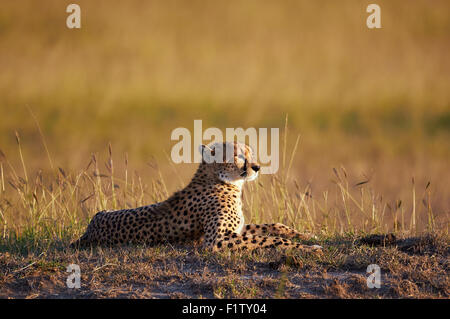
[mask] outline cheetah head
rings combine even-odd
[[[234,184],[246,181],[251,181],[257,178],[260,166],[257,162],[252,149],[248,146],[242,143],[232,142],[225,142],[223,143],[215,143],[208,145],[201,145],[200,150],[203,159],[202,164],[220,180],[224,182]]]

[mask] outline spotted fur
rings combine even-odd
[[[184,242],[203,238],[203,245],[214,250],[269,248],[274,247],[299,249],[310,252],[320,252],[321,246],[307,246],[293,242],[287,238],[306,238],[302,234],[280,223],[259,225],[251,224],[245,226],[241,199],[243,183],[256,178],[260,167],[255,160],[251,149],[244,144],[227,142],[222,144],[217,143],[210,146],[202,146],[201,150],[203,159],[190,183],[182,190],[175,193],[165,201],[151,205],[130,209],[115,211],[103,211],[96,214],[88,226],[84,235],[72,245],[76,247],[90,245],[113,245],[133,243],[144,243],[150,245],[161,243],[167,243]],[[225,151],[228,146],[234,156],[227,158]],[[214,155],[215,159],[211,161]]]

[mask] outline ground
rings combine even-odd
[[[449,263],[449,246],[447,237],[431,235],[397,240],[394,244],[386,242],[378,246],[368,245],[355,236],[347,235],[314,241],[326,247],[323,256],[310,256],[297,253],[272,250],[255,252],[212,253],[201,249],[200,245],[143,247],[99,248],[76,251],[57,246],[41,252],[29,253],[14,251],[0,253],[0,298],[292,298],[450,298]],[[81,267],[81,289],[69,289],[66,285],[67,276],[66,267],[73,262]],[[366,268],[370,264],[378,264],[381,269],[381,288],[368,289]]]

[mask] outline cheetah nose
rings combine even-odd
[[[260,166],[258,165],[252,165],[251,168],[256,172],[258,172],[260,170]]]

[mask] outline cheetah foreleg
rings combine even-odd
[[[217,251],[225,249],[235,250],[244,249],[248,250],[252,250],[260,248],[274,248],[278,247],[282,249],[293,249],[300,250],[307,253],[321,253],[322,247],[317,245],[309,246],[296,243],[284,238],[273,236],[249,235],[244,236],[235,233],[233,234],[219,237],[215,240],[213,249]]]
[[[279,223],[274,223],[272,224],[246,224],[243,229],[241,235],[245,236],[252,235],[260,235],[264,236],[271,235],[287,238],[298,238],[304,240],[308,240],[313,238],[313,235],[304,234],[297,231],[283,224]]]

